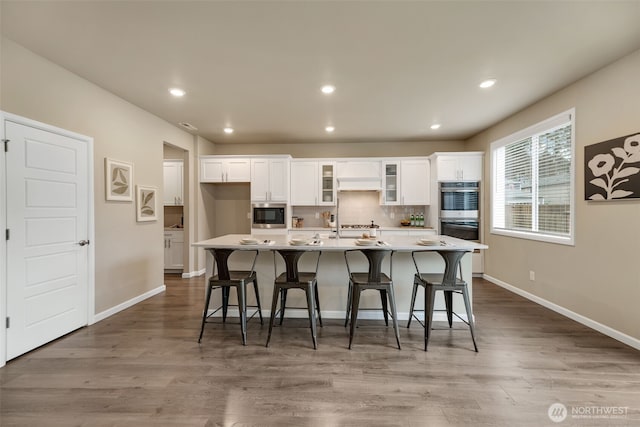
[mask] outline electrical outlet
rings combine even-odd
[[[320,215],[319,212],[315,212],[315,219],[319,219]]]
[[[535,281],[535,272],[532,270],[530,270],[529,273],[529,280],[531,281]]]
[[[251,219],[251,212],[247,212],[247,219]]]
[[[392,219],[396,218],[395,217],[395,213],[394,212],[390,212],[389,214],[389,218]]]

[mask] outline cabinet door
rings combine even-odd
[[[454,156],[438,156],[437,159],[437,177],[438,181],[455,181],[461,179],[458,174],[458,158]]]
[[[223,159],[205,158],[201,159],[200,182],[224,182],[225,174],[225,163]]]
[[[318,186],[319,190],[318,197],[318,204],[328,206],[336,206],[336,166],[335,162],[319,162],[316,177],[317,180],[319,174],[319,182]]]
[[[164,268],[170,268],[171,264],[172,264],[170,247],[171,235],[165,232],[164,237]]]
[[[460,157],[458,165],[461,175],[461,179],[466,180],[478,181],[482,180],[482,172],[483,168],[482,161],[482,156],[477,156],[464,156]]]
[[[226,159],[226,182],[251,182],[251,174],[250,159],[242,158],[236,159]]]
[[[164,269],[179,269],[183,268],[183,246],[184,240],[182,231],[172,231],[168,232],[165,232],[165,241],[164,258],[165,262]]]
[[[426,159],[421,159],[417,160],[402,160],[400,171],[401,177],[400,181],[402,192],[401,190],[402,204],[407,205],[430,205],[430,162]]]
[[[289,163],[288,159],[270,159],[269,161],[268,200],[274,202],[281,202],[285,203],[288,201],[289,193]]]
[[[163,195],[164,205],[183,205],[183,163],[180,161],[165,161],[163,165],[164,190]]]
[[[251,201],[264,202],[268,201],[269,183],[269,159],[251,159]]]
[[[383,178],[383,204],[388,205],[397,205],[401,203],[400,193],[401,189],[400,184],[401,177],[400,176],[400,162],[383,162],[382,166]]]
[[[290,190],[291,200],[291,205],[298,206],[313,206],[317,205],[318,199],[318,163],[314,161],[300,161],[298,162],[291,162],[290,168],[291,174]]]

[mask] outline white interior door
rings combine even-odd
[[[9,320],[6,336],[7,361],[87,324],[88,320],[88,285],[89,281],[88,258],[88,247],[81,244],[89,238],[89,199],[87,142],[52,132],[6,121],[5,134],[10,143],[6,154],[7,200],[7,227],[10,234],[7,243],[7,316]]]

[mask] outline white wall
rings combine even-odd
[[[485,255],[485,273],[492,277],[602,325],[601,330],[611,329],[640,341],[640,271],[638,264],[640,249],[640,201],[588,202],[584,200],[584,147],[593,144],[640,131],[640,50],[550,96],[470,139],[465,147],[469,150],[482,150],[489,153],[489,143],[573,107],[576,109],[575,129],[576,143],[576,227],[575,246],[565,246],[489,234],[489,222],[485,221],[484,237],[489,249]],[[490,154],[485,160],[484,205],[489,208]],[[535,271],[535,281],[529,281],[529,270]],[[490,207],[484,217],[490,218]]]

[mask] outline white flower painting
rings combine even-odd
[[[585,200],[608,200],[634,198],[640,198],[640,166],[640,144],[640,133],[638,133],[591,145],[585,147]]]

